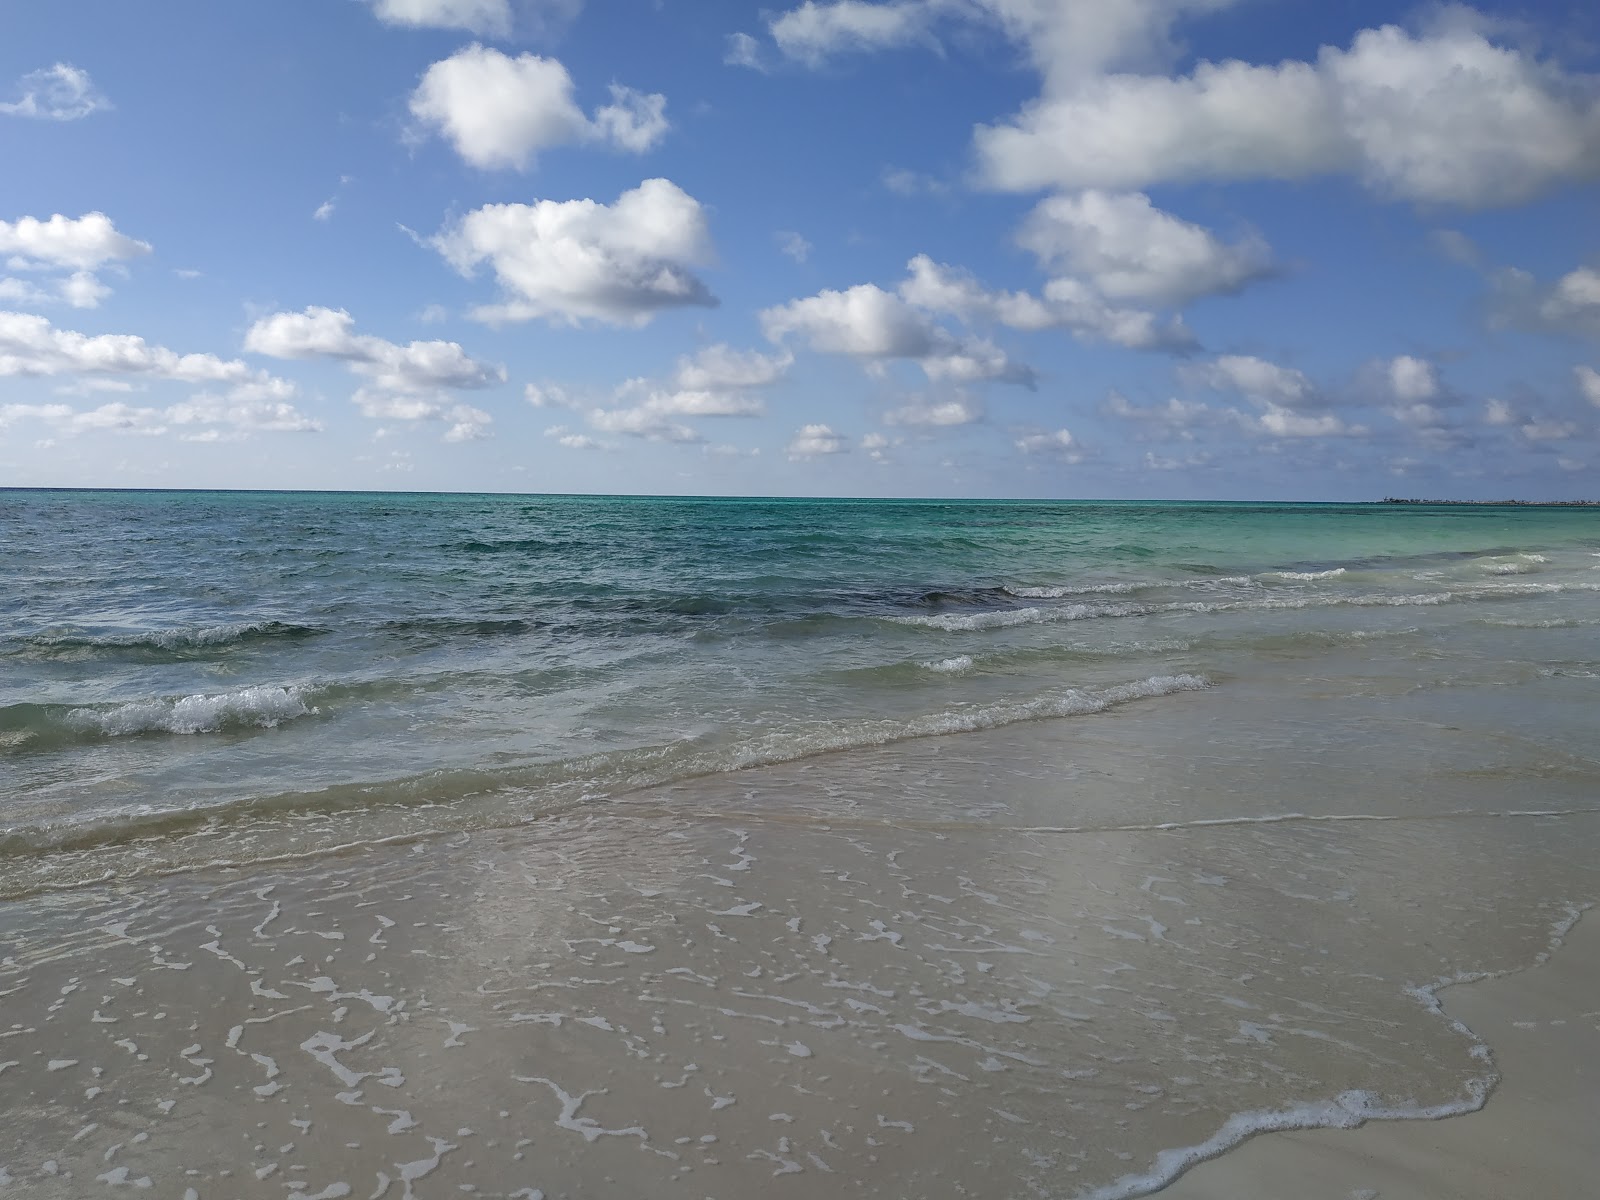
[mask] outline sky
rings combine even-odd
[[[301,488],[687,494],[1259,499],[1600,498],[1600,10],[1589,0],[1478,7],[1281,0],[815,0],[771,8],[728,0],[162,0],[5,4],[0,41],[0,486]]]

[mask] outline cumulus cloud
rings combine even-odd
[[[1314,407],[1321,402],[1321,394],[1309,378],[1297,369],[1284,367],[1253,356],[1224,355],[1209,363],[1185,368],[1184,373],[1191,381],[1221,391],[1233,391],[1259,404],[1290,408]]]
[[[692,356],[680,359],[675,378],[679,388],[687,390],[714,391],[732,391],[769,386],[782,377],[793,363],[793,354],[766,355],[755,351],[738,351],[725,344],[715,344],[702,349]]]
[[[1076,462],[1081,460],[1076,439],[1067,428],[1054,431],[1023,436],[1015,441],[1015,446],[1022,452],[1029,455],[1046,454],[1063,458],[1070,462]]]
[[[1552,285],[1541,285],[1530,273],[1514,268],[1502,269],[1493,276],[1490,304],[1490,322],[1498,326],[1600,339],[1600,270],[1585,266],[1564,275]]]
[[[775,236],[780,252],[791,258],[798,263],[805,263],[813,247],[802,235],[793,231],[778,231]]]
[[[356,334],[352,315],[345,311],[313,306],[299,313],[281,312],[257,320],[246,333],[245,349],[280,359],[332,359],[342,361],[381,389],[403,392],[482,388],[505,382],[505,368],[484,364],[469,357],[458,343],[442,341],[413,341],[404,347],[374,336]]]
[[[965,382],[988,380],[1034,385],[1035,377],[1031,369],[1013,361],[993,343],[956,337],[902,297],[871,284],[861,284],[842,291],[826,289],[817,294],[765,310],[759,315],[768,338],[779,342],[791,335],[801,336],[815,351],[851,356],[871,364],[901,358],[917,362],[929,378]]]
[[[1162,65],[1178,53],[1170,31],[1183,16],[1227,8],[1238,0],[1011,0],[884,0],[875,4],[856,0],[810,1],[768,20],[768,28],[782,53],[812,67],[843,53],[877,51],[919,43],[940,49],[934,31],[939,22],[992,25],[1024,49],[1050,87],[1062,87],[1077,78],[1119,65]]]
[[[1591,77],[1572,75],[1519,49],[1496,46],[1471,22],[1453,22],[1417,36],[1392,25],[1358,32],[1348,51],[1325,46],[1314,62],[1287,61],[1274,66],[1203,62],[1185,77],[1112,75],[1090,78],[1060,92],[1048,92],[1007,123],[979,128],[974,136],[982,177],[993,187],[1010,190],[1099,188],[1136,189],[1160,182],[1239,179],[1300,179],[1332,173],[1356,173],[1376,193],[1422,203],[1479,206],[1519,204],[1560,184],[1600,175],[1600,104]]]
[[[76,219],[56,214],[45,220],[25,216],[13,223],[0,221],[0,254],[10,270],[33,272],[70,272],[47,279],[44,286],[19,278],[0,278],[0,300],[29,305],[65,303],[77,308],[95,308],[111,291],[94,273],[102,268],[151,253],[150,244],[122,235],[104,213],[93,212]]]
[[[1112,390],[1101,409],[1106,414],[1138,425],[1148,430],[1153,439],[1195,441],[1198,428],[1239,423],[1240,414],[1231,408],[1215,408],[1204,403],[1171,397],[1165,403],[1143,406],[1135,405],[1119,392]]]
[[[1279,438],[1306,438],[1361,435],[1367,432],[1364,426],[1350,425],[1336,413],[1326,411],[1326,397],[1303,372],[1251,356],[1224,355],[1209,363],[1183,368],[1182,375],[1192,383],[1218,391],[1240,395],[1262,410],[1258,417],[1232,410],[1230,418],[1245,428]]]
[[[122,235],[107,215],[97,211],[76,219],[56,214],[45,220],[24,216],[13,224],[0,220],[0,254],[10,256],[12,269],[35,269],[56,268],[94,271],[110,262],[133,259],[151,252],[151,244]]]
[[[735,32],[727,37],[727,48],[723,60],[726,64],[765,72],[766,67],[761,58],[759,42],[752,36],[743,32]]]
[[[828,424],[817,423],[804,425],[795,434],[788,445],[786,452],[791,461],[849,452],[848,439],[832,430]]]
[[[891,410],[884,414],[883,420],[885,425],[935,428],[960,426],[980,422],[985,414],[982,406],[970,398],[960,397],[942,400],[933,400],[919,397],[908,404]]]
[[[1207,295],[1232,293],[1275,272],[1269,248],[1257,237],[1247,237],[1233,244],[1224,243],[1207,230],[1154,207],[1145,194],[1119,194],[1093,190],[1051,197],[1037,206],[1022,225],[1017,241],[1048,267],[1079,278],[1110,300],[1179,307]]]
[[[1581,395],[1593,406],[1600,408],[1600,372],[1586,365],[1579,365],[1574,368],[1575,378]]]
[[[610,88],[612,103],[597,108],[591,119],[576,103],[572,77],[559,61],[526,53],[513,57],[475,43],[428,67],[411,97],[410,111],[420,124],[446,138],[465,161],[480,168],[531,168],[540,152],[554,146],[597,141],[638,154],[652,148],[669,130],[663,95],[647,94],[614,84]]]
[[[966,321],[987,321],[1030,332],[1063,328],[1086,340],[1105,340],[1132,349],[1182,351],[1194,347],[1194,338],[1179,318],[1163,321],[1152,312],[1111,304],[1093,286],[1068,276],[1049,280],[1039,294],[987,289],[971,275],[918,255],[908,263],[909,278],[901,284],[900,293],[908,302],[929,311],[952,314]]]
[[[679,360],[671,385],[659,386],[646,379],[629,380],[616,390],[616,399],[628,402],[615,408],[593,407],[586,413],[589,425],[604,432],[620,433],[656,441],[702,442],[702,436],[681,418],[759,417],[766,411],[762,400],[750,392],[772,385],[784,375],[793,361],[791,354],[766,355],[753,351],[740,352],[724,344],[715,344]],[[540,391],[540,402],[561,402],[574,409],[579,406],[563,394],[553,398]]]
[[[556,425],[544,429],[544,436],[553,439],[566,448],[581,450],[607,450],[612,449],[610,444],[586,435],[573,432],[567,425]]]
[[[88,73],[69,64],[59,63],[23,75],[16,84],[17,100],[0,102],[0,114],[61,121],[77,120],[111,107],[109,101],[96,90]]]
[[[299,313],[281,312],[257,320],[246,333],[246,350],[280,359],[340,361],[371,383],[356,390],[351,399],[365,417],[410,422],[435,421],[447,423],[446,441],[466,441],[486,436],[492,417],[481,409],[458,402],[447,393],[456,389],[480,389],[505,382],[505,368],[481,363],[469,357],[457,342],[415,341],[403,346],[374,336],[357,334],[349,312],[313,306]]]
[[[0,310],[0,377],[21,376],[97,375],[151,378],[198,384],[266,384],[272,379],[239,360],[224,360],[210,354],[180,354],[134,335],[90,335],[56,328],[48,319],[35,315]]]
[[[1387,383],[1394,398],[1400,401],[1410,403],[1429,401],[1439,396],[1441,389],[1436,369],[1431,362],[1408,355],[1402,355],[1390,360],[1384,368]]]
[[[829,4],[807,0],[799,7],[770,19],[768,29],[779,50],[788,57],[811,66],[819,66],[829,57],[844,52],[867,52],[927,40],[934,13],[931,5],[912,0],[890,3],[868,3],[863,0],[835,0]]]
[[[494,418],[480,408],[454,401],[444,395],[388,394],[361,388],[354,393],[352,400],[363,415],[371,419],[404,421],[410,423],[429,421],[446,423],[449,427],[444,434],[444,441],[459,442],[481,439],[488,436],[488,427]]]
[[[456,29],[472,33],[504,35],[510,31],[513,17],[510,0],[372,0],[372,7],[379,20],[388,24],[413,27]]]
[[[564,201],[541,200],[533,204],[492,204],[473,211],[432,240],[432,244],[456,270],[469,277],[479,265],[489,264],[507,296],[502,303],[478,308],[473,314],[482,321],[497,322],[542,318],[574,324],[590,319],[621,325],[644,326],[661,310],[686,306],[715,306],[716,300],[692,269],[711,258],[710,238],[702,205],[667,179],[648,179],[609,206],[590,199]]]
[[[204,393],[168,407],[138,406],[121,401],[106,403],[83,411],[64,404],[0,404],[0,429],[25,419],[47,423],[59,434],[72,435],[100,431],[157,436],[176,426],[182,428],[181,439],[192,441],[240,440],[252,433],[317,432],[323,427],[320,421],[306,415],[281,397],[293,391],[283,380],[268,386],[245,385],[225,395]]]

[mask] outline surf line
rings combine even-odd
[[[971,832],[1058,835],[1158,832],[1251,825],[1364,822],[1385,823],[1483,819],[1556,818],[1600,814],[1600,808],[1579,808],[1540,810],[1454,810],[1432,813],[1394,814],[1323,814],[1289,813],[1229,816],[1168,822],[1061,826],[1023,826],[967,821],[945,821],[822,815],[752,811],[694,811],[675,813],[665,808],[646,812],[612,814],[646,819],[677,814],[705,821],[743,821],[854,829],[893,828],[933,832]]]

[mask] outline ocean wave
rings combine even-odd
[[[944,659],[919,664],[925,669],[939,673],[950,674],[964,673],[974,667],[974,658],[969,655],[960,655]]]
[[[1598,584],[1572,582],[1560,583],[1477,584],[1435,592],[1413,593],[1301,594],[1228,600],[1159,601],[1118,604],[1079,603],[1059,606],[1034,606],[1000,611],[886,616],[882,619],[895,624],[951,632],[975,632],[1038,624],[1183,613],[1201,614],[1345,607],[1426,607],[1462,602],[1485,601],[1600,589]]]
[[[124,703],[74,707],[20,703],[0,708],[0,745],[12,749],[43,749],[78,741],[158,733],[190,735],[242,728],[273,728],[283,722],[319,712],[308,703],[308,694],[299,687],[258,685],[216,694],[196,694],[173,698],[155,698]]]
[[[148,651],[208,650],[239,645],[259,640],[311,638],[326,633],[324,628],[272,620],[184,626],[165,629],[94,634],[67,627],[56,627],[19,639],[14,643],[22,652],[42,656]]]
[[[415,836],[519,824],[529,819],[528,801],[533,801],[535,817],[569,806],[691,780],[912,740],[990,730],[1023,722],[1098,714],[1134,701],[1209,689],[1212,681],[1200,675],[1181,674],[1146,678],[1097,689],[1070,689],[1021,700],[958,706],[903,719],[875,718],[801,724],[717,746],[696,738],[503,771],[451,771],[374,783],[339,785],[317,792],[237,798],[194,808],[145,809],[98,815],[92,819],[0,829],[0,858],[22,858],[97,851],[140,840],[170,844],[173,836],[202,830],[223,831],[247,821],[385,808],[432,809],[433,822]],[[297,854],[308,850],[309,828],[296,827]],[[521,798],[512,806],[487,803],[496,794]],[[0,897],[15,894],[0,877]],[[62,873],[76,869],[62,862]]]
[[[1308,571],[1290,571],[1286,570],[1266,572],[1263,577],[1285,581],[1300,582],[1307,582],[1335,578],[1346,574],[1348,569],[1342,566],[1324,570]]]

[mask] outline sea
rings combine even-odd
[[[1600,679],[1600,511],[1576,507],[0,490],[0,966],[0,1026],[84,987],[83,1029],[115,1020],[114,984],[181,957],[254,982],[210,1036],[200,1012],[170,1036],[174,1074],[127,1082],[136,1101],[190,1103],[216,1062],[240,1065],[237,1153],[259,1168],[282,1161],[254,1128],[290,1059],[329,1077],[333,1110],[380,1113],[372,1144],[416,1138],[415,1159],[325,1146],[303,1162],[299,1195],[368,1195],[375,1176],[419,1195],[482,1193],[528,1195],[737,1195],[772,1174],[803,1195],[914,1194],[868,1180],[887,1170],[922,1194],[1137,1196],[1256,1130],[1470,1110],[1493,1090],[1491,1054],[1440,1018],[1438,991],[1451,978],[1528,966],[1593,898]],[[92,1059],[79,1045],[40,1050],[25,1139],[0,1146],[0,1173],[51,1190],[73,1147],[105,1082],[38,1064]],[[153,1136],[123,1181],[211,1178],[195,1195],[283,1195],[208,1149],[198,1115],[176,1142]],[[485,1047],[472,1069],[344,1065],[399,1033],[396,1006],[445,1014],[446,1045]],[[330,1016],[269,1052],[229,1054],[271,993],[373,1016],[388,1034],[369,1044]],[[413,929],[410,967],[359,983],[262,929],[298,894],[317,950],[367,951]],[[604,1070],[502,1069],[515,1042],[480,1034],[498,1012],[515,1037],[621,1037]],[[552,1111],[528,1155],[457,1149],[535,1099]],[[756,1124],[738,1131],[674,1125],[674,1109],[622,1101],[640,1089]],[[483,998],[561,982],[567,991],[508,1010]],[[668,1070],[673,1020],[711,1005]],[[729,1027],[761,1034],[710,1077]],[[385,925],[326,915],[357,893]],[[769,937],[743,959],[729,943],[769,915]],[[20,1080],[29,1069],[21,1036],[0,1044]],[[432,1099],[378,1096],[425,1077]]]

